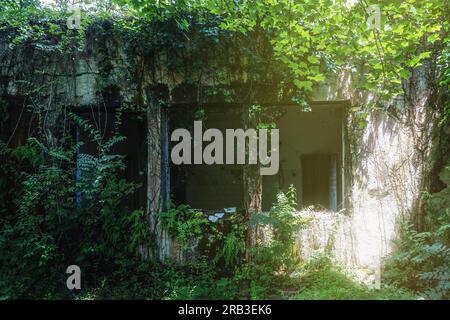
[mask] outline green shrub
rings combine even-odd
[[[98,155],[79,154],[80,145],[73,142],[69,134],[64,133],[57,146],[48,143],[44,134],[31,137],[26,144],[13,148],[9,147],[4,143],[0,143],[0,151],[2,162],[0,169],[0,193],[2,200],[0,204],[0,272],[0,299],[27,298],[73,298],[73,293],[66,288],[66,267],[77,263],[82,269],[83,287],[98,287],[101,280],[115,268],[127,265],[133,260],[139,260],[138,247],[146,241],[148,227],[141,211],[132,212],[124,204],[123,199],[133,193],[137,186],[120,177],[121,171],[125,168],[122,157],[111,152],[112,147],[124,139],[116,135],[108,141],[99,140],[100,133],[88,122],[72,114],[71,124],[84,128],[98,147]],[[74,178],[78,169],[79,175],[78,181]]]
[[[182,248],[186,249],[192,240],[200,240],[205,236],[206,230],[206,225],[208,224],[208,220],[203,212],[193,209],[188,205],[183,204],[176,206],[170,202],[166,211],[160,213],[160,218],[163,224],[171,234],[176,236],[182,247]]]
[[[402,237],[397,243],[397,252],[385,262],[383,275],[384,281],[397,286],[404,287],[419,293],[423,297],[429,299],[448,299],[450,291],[450,178],[450,167],[446,166],[441,174],[441,180],[448,186],[439,192],[434,194],[425,194],[427,201],[427,214],[426,218],[429,231],[423,232],[418,232],[412,224],[403,224],[402,229]]]
[[[285,277],[297,268],[300,260],[295,242],[296,232],[306,224],[306,220],[295,215],[296,199],[296,189],[291,185],[286,193],[280,192],[277,194],[276,201],[269,212],[256,214],[252,216],[249,222],[251,227],[259,226],[265,228],[269,239],[259,242],[251,251],[252,260],[244,274],[248,274],[249,288],[249,297],[256,299],[260,299],[266,296],[276,294],[277,288],[273,283],[283,283]]]

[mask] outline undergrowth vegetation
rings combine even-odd
[[[0,275],[0,295],[1,299],[22,298],[68,298],[71,294],[64,288],[65,269],[70,265],[75,264],[84,265],[86,284],[96,286],[104,274],[108,274],[114,269],[128,266],[130,259],[140,260],[137,249],[144,241],[148,241],[148,226],[141,210],[129,210],[124,199],[135,191],[138,186],[119,175],[124,168],[123,156],[113,153],[112,149],[116,143],[123,141],[123,137],[116,135],[105,141],[101,141],[99,132],[91,124],[72,113],[72,125],[77,125],[85,129],[97,147],[97,155],[79,153],[80,144],[71,142],[69,134],[65,136],[67,144],[62,144],[58,149],[50,150],[42,143],[47,138],[44,134],[29,138],[26,143],[15,148],[9,146],[4,142],[0,142],[0,151],[2,162],[0,169],[0,192],[2,199],[0,206],[1,217],[0,224]]]
[[[302,268],[299,276],[301,280],[300,285],[300,291],[290,297],[291,299],[308,300],[390,300],[413,299],[418,298],[409,291],[392,286],[384,286],[380,289],[370,288],[356,280],[354,275],[347,271],[343,268],[332,263],[330,259],[325,256],[320,256],[315,257]]]
[[[446,188],[437,193],[431,194],[427,193],[423,194],[427,201],[427,221],[428,227],[427,231],[420,232],[412,225],[407,223],[403,224],[402,231],[402,236],[397,244],[398,246],[397,253],[387,260],[383,274],[386,282],[418,292],[422,297],[430,299],[448,299],[450,292],[450,183],[450,166],[446,166],[442,171],[440,175],[442,181],[446,184]]]

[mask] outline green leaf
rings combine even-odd
[[[409,71],[405,69],[401,69],[399,72],[400,77],[404,79],[408,79],[410,75],[410,72]]]
[[[307,58],[308,62],[310,62],[312,64],[317,64],[319,62],[319,58],[316,56],[308,56]]]
[[[315,82],[320,82],[325,80],[325,78],[323,74],[318,74],[314,76],[310,76],[306,77],[309,79],[307,80],[317,81]]]
[[[439,36],[438,34],[433,34],[429,36],[427,40],[428,42],[433,43],[441,38]]]
[[[295,79],[294,82],[298,89],[303,89],[307,91],[311,91],[313,83],[310,81],[301,81],[297,79]]]

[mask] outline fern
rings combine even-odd
[[[170,203],[166,211],[160,213],[159,217],[168,230],[172,235],[176,236],[182,247],[186,250],[191,240],[198,239],[202,239],[205,234],[205,230],[204,228],[208,223],[206,216],[200,211],[192,209],[189,205],[184,205],[184,204],[176,206]]]
[[[450,291],[450,249],[449,245],[450,215],[450,167],[446,166],[440,174],[441,180],[448,186],[439,192],[434,194],[425,193],[424,195],[427,202],[426,218],[428,230],[424,232],[419,232],[410,224],[402,224],[403,235],[398,244],[398,252],[386,261],[385,268],[384,277],[386,281],[394,284],[414,290],[422,296],[429,299],[448,299]]]
[[[387,260],[384,276],[386,281],[390,282],[402,287],[406,287],[415,290],[421,295],[429,299],[448,299],[450,290],[450,248],[445,244],[438,241],[433,243],[433,236],[430,232],[418,233],[411,224],[404,227],[404,236],[399,245],[399,253]]]
[[[245,251],[245,242],[242,236],[239,235],[234,232],[232,232],[226,236],[223,246],[220,248],[214,258],[213,262],[216,263],[223,257],[226,268],[227,267],[231,267],[239,264],[242,255]]]

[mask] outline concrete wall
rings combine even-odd
[[[363,281],[378,286],[380,282],[380,276],[383,259],[395,250],[394,240],[399,237],[399,222],[404,218],[410,217],[419,198],[423,180],[423,159],[421,162],[416,146],[420,127],[425,125],[428,132],[434,125],[432,121],[426,127],[423,103],[415,106],[420,116],[418,122],[411,125],[408,121],[406,108],[401,101],[395,105],[400,112],[395,116],[385,110],[374,110],[369,113],[366,127],[358,129],[358,133],[353,136],[347,133],[347,139],[344,143],[347,163],[351,163],[351,169],[346,173],[352,177],[348,181],[345,192],[349,199],[347,208],[339,213],[306,210],[297,214],[313,218],[308,228],[299,232],[298,243],[302,257],[308,258],[317,253],[329,253],[339,262],[354,270],[357,277]],[[353,89],[348,75],[342,75],[337,78],[330,78],[323,86],[316,88],[314,96],[318,100],[347,100],[348,104],[360,105],[370,103],[373,97]],[[351,118],[346,117],[347,132],[351,131]]]
[[[392,117],[383,111],[372,111],[368,118],[368,125],[361,133],[358,140],[349,139],[343,143],[351,164],[351,174],[353,178],[346,187],[345,193],[349,198],[348,210],[340,213],[322,212],[300,212],[314,218],[309,228],[298,233],[302,256],[309,257],[316,252],[330,252],[336,259],[344,264],[373,275],[370,281],[378,281],[382,258],[394,250],[392,240],[398,236],[398,218],[410,213],[418,196],[422,176],[416,161],[416,150],[414,146],[414,131],[400,119]],[[148,168],[148,213],[154,216],[162,207],[161,156],[159,147],[161,124],[158,101],[146,90],[153,85],[152,80],[146,78],[149,73],[144,69],[140,70],[143,80],[138,84],[123,77],[123,70],[130,57],[124,57],[116,45],[108,58],[94,51],[89,55],[83,55],[49,58],[48,53],[35,49],[30,52],[17,51],[12,52],[5,41],[0,41],[0,74],[3,95],[14,97],[23,96],[27,91],[14,80],[23,76],[42,84],[56,77],[60,79],[48,99],[52,99],[52,105],[81,107],[82,106],[103,105],[108,95],[98,83],[103,80],[101,65],[107,58],[111,66],[107,80],[124,101],[132,102],[139,97],[145,105],[152,105],[148,113],[149,130],[148,135],[149,158],[152,164]],[[281,131],[281,140],[285,143],[282,147],[281,161],[287,172],[286,184],[292,183],[301,187],[300,174],[292,175],[293,170],[297,172],[299,156],[303,153],[334,152],[342,157],[343,152],[339,149],[341,134],[333,135],[331,139],[328,133],[341,131],[334,119],[339,116],[332,108],[318,118],[314,112],[308,115],[301,115],[304,119],[296,119],[297,115],[289,115],[281,121],[287,129]],[[343,74],[336,78],[331,76],[323,86],[317,87],[312,96],[314,101],[333,101],[363,105],[372,101],[372,97],[362,92],[355,90],[349,75]],[[160,258],[169,257],[182,260],[176,241],[161,229],[160,225],[152,223],[151,227],[157,232],[159,242],[163,250],[159,253]],[[161,76],[158,82],[166,80],[169,89],[175,86],[173,78]],[[48,75],[32,73],[32,68],[48,70]],[[423,125],[426,118],[419,118]]]
[[[308,258],[315,252],[326,252],[332,254],[339,262],[363,272],[365,281],[379,283],[380,270],[383,258],[390,254],[394,248],[394,241],[398,236],[398,227],[401,218],[409,215],[419,192],[420,181],[421,177],[414,160],[414,147],[409,129],[401,125],[381,112],[373,112],[370,117],[361,142],[361,148],[362,152],[355,168],[354,180],[349,190],[351,208],[340,213],[304,211],[299,214],[314,218],[309,228],[299,233],[299,244],[303,256]]]
[[[302,156],[311,155],[337,155],[337,160],[338,172],[340,172],[342,167],[342,134],[343,112],[343,104],[336,104],[316,103],[311,105],[310,111],[302,111],[300,107],[296,106],[292,106],[284,108],[285,112],[277,123],[280,133],[280,169],[277,175],[263,177],[263,208],[268,209],[275,200],[275,195],[278,190],[286,191],[291,184],[296,188],[298,195],[298,202],[301,207],[303,196]],[[341,175],[339,174],[337,183],[340,194]]]

